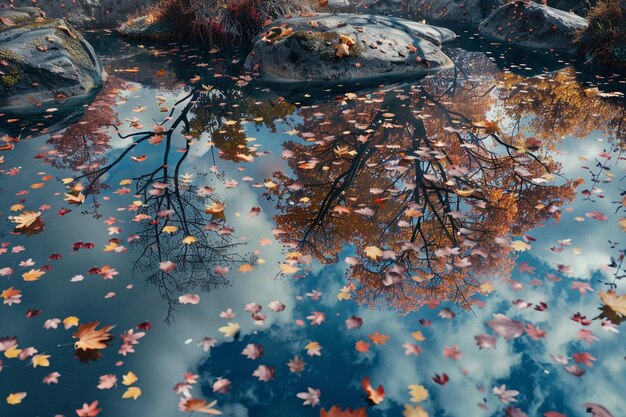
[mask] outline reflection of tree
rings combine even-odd
[[[560,205],[574,197],[574,183],[552,184],[560,165],[548,157],[531,152],[535,142],[514,144],[490,122],[482,120],[491,100],[490,95],[473,83],[454,79],[448,86],[436,81],[426,88],[383,93],[368,100],[350,101],[338,112],[336,103],[302,110],[303,125],[300,131],[308,143],[287,142],[284,146],[294,177],[281,172],[275,175],[278,208],[283,212],[274,218],[282,232],[280,239],[325,262],[335,262],[345,243],[356,246],[356,257],[350,260],[349,278],[355,283],[358,298],[372,306],[382,299],[403,311],[414,310],[431,298],[456,301],[465,309],[472,305],[472,295],[485,290],[480,277],[498,274],[507,277],[512,266],[510,236],[522,234],[549,218],[558,219]],[[329,119],[323,121],[315,114],[323,114]]]
[[[124,89],[128,89],[128,83],[114,77],[110,77],[102,91],[97,98],[88,108],[79,122],[71,125],[63,131],[57,134],[51,135],[47,142],[55,148],[54,158],[48,159],[51,165],[59,169],[70,169],[74,171],[91,171],[98,168],[107,161],[106,152],[110,150],[108,126],[119,123],[118,115],[114,108],[114,104]],[[95,195],[103,186],[98,180],[93,183],[93,190]]]
[[[498,89],[498,96],[505,104],[500,114],[503,119],[512,119],[520,130],[528,129],[540,139],[549,139],[553,142],[569,135],[585,139],[594,130],[602,131],[611,138],[623,139],[626,135],[626,107],[599,96],[596,89],[586,89],[578,82],[573,67],[556,72],[552,77],[540,77],[526,78],[510,73],[502,73],[501,88]]]
[[[190,121],[190,131],[192,136],[197,138],[204,134],[210,135],[211,141],[220,152],[221,159],[238,162],[256,156],[256,152],[248,146],[247,136],[243,121],[254,123],[257,127],[264,126],[274,133],[276,129],[276,121],[289,115],[295,110],[294,106],[277,97],[268,96],[261,98],[251,95],[249,91],[244,92],[235,87],[235,83],[230,78],[223,77],[212,79],[211,91],[201,96],[192,110],[193,116]],[[238,82],[246,85],[249,78],[243,77]]]
[[[117,157],[75,178],[69,194],[87,196],[96,192],[98,181],[128,157],[130,153],[146,141],[161,147],[162,155],[156,167],[134,178],[135,194],[141,197],[142,204],[129,207],[136,212],[133,221],[139,224],[137,233],[129,237],[129,241],[139,244],[142,249],[135,263],[136,270],[148,274],[147,281],[158,287],[162,296],[168,303],[168,320],[172,319],[173,309],[180,295],[196,288],[207,291],[226,283],[224,275],[228,268],[246,262],[246,257],[237,253],[236,249],[239,245],[232,237],[232,230],[224,224],[220,206],[211,188],[194,185],[189,175],[181,172],[181,168],[189,154],[191,146],[191,138],[186,139],[191,127],[188,119],[190,111],[202,93],[195,89],[176,103],[171,110],[168,119],[151,130],[136,132],[124,135],[116,129],[119,138],[132,141]],[[180,139],[184,142],[182,149],[177,149]],[[86,186],[79,184],[82,179],[88,180]]]

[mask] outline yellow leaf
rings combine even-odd
[[[311,350],[311,349],[315,350],[320,348],[320,344],[318,342],[314,341],[309,343],[303,347],[307,350]]]
[[[118,247],[118,243],[114,242],[116,241],[112,241],[104,247],[103,251],[108,252],[113,251]]]
[[[423,385],[419,385],[413,384],[415,385],[409,385],[408,387],[410,391],[411,400],[410,401],[417,403],[421,402],[427,399],[429,395],[428,391],[427,391]]]
[[[119,185],[123,186],[124,185],[128,185],[132,183],[132,180],[130,179],[124,179],[119,182]]]
[[[5,299],[6,300],[13,297],[17,296],[21,294],[21,290],[13,289],[15,288],[11,287],[4,290],[0,293],[0,297]]]
[[[225,337],[234,337],[238,334],[240,330],[240,326],[236,323],[229,322],[227,325],[219,328],[218,331],[224,334]]]
[[[162,232],[167,233],[175,233],[178,231],[178,227],[173,225],[163,226]]]
[[[473,188],[471,189],[463,190],[459,189],[455,189],[454,192],[457,195],[461,197],[469,197],[473,195],[476,191],[477,190]]]
[[[421,331],[416,331],[412,333],[411,332],[411,336],[417,341],[425,341],[426,339],[423,335]]]
[[[428,413],[424,410],[422,406],[418,405],[414,406],[408,405],[410,404],[405,404],[404,406],[403,417],[429,417]]]
[[[342,300],[349,300],[351,297],[351,287],[347,286],[344,286],[337,295],[337,299],[341,301]]]
[[[25,207],[21,204],[15,204],[10,207],[10,211],[19,211],[23,209]]]
[[[517,240],[512,242],[510,246],[516,251],[521,252],[531,249],[531,246],[525,242],[520,240]]]
[[[382,250],[375,246],[366,246],[365,249],[365,255],[374,260],[375,260],[383,254]]]
[[[17,224],[15,229],[26,228],[34,223],[38,219],[42,212],[23,211],[20,215],[16,216],[9,216],[9,220]]]
[[[46,184],[42,183],[35,183],[31,185],[31,188],[34,189],[39,189],[41,188]]]
[[[22,349],[19,349],[17,345],[15,345],[5,351],[5,357],[9,358],[10,359],[18,357],[19,355],[22,351]]]
[[[193,236],[186,236],[182,241],[183,244],[190,245],[197,242],[197,238]]]
[[[125,375],[123,375],[122,379],[122,384],[129,386],[135,383],[138,379],[138,377],[131,371],[130,371]]]
[[[492,283],[487,282],[480,284],[479,291],[483,294],[489,294],[493,292],[494,291],[494,287]]]
[[[62,183],[66,185],[71,183],[75,180],[72,178],[64,178],[63,180],[62,178]]]
[[[282,273],[287,274],[292,274],[300,270],[301,269],[289,263],[281,263],[279,266]]]
[[[122,396],[123,399],[127,399],[131,398],[135,400],[140,396],[141,396],[142,392],[140,388],[136,387],[129,387],[126,391]]]
[[[7,396],[6,401],[9,405],[15,405],[20,404],[25,397],[26,397],[27,393],[23,392],[19,392],[17,393],[12,393]]]
[[[40,277],[45,274],[45,272],[40,270],[41,269],[31,269],[30,271],[26,272],[22,275],[24,281],[35,281],[39,280]]]
[[[38,366],[45,367],[49,367],[50,363],[48,359],[51,355],[38,354],[33,356],[31,362],[33,366],[34,369]]]
[[[74,316],[69,316],[63,320],[64,328],[67,329],[78,325],[79,321],[78,317]]]
[[[624,294],[617,296],[615,292],[611,291],[606,292],[599,292],[599,295],[603,304],[608,307],[617,314],[623,317],[626,317],[626,294]]]
[[[79,192],[75,192],[71,193],[65,193],[65,195],[64,200],[68,202],[70,204],[81,205],[85,200],[85,195]]]

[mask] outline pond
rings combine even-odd
[[[128,44],[105,31],[88,34],[110,77],[95,101],[50,109],[39,119],[0,115],[11,151],[0,151],[1,222],[0,275],[2,282],[0,394],[3,398],[0,416],[37,416],[78,415],[123,416],[163,416],[222,413],[228,416],[568,416],[625,416],[626,341],[619,325],[625,317],[624,284],[624,145],[626,118],[623,75],[589,76],[559,57],[527,59],[463,33],[462,40],[446,49],[457,68],[410,83],[362,91],[314,91],[284,97],[260,84],[242,68],[244,55],[238,51],[203,51],[193,46]]]

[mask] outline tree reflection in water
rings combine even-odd
[[[529,238],[523,234],[549,219],[559,220],[561,206],[574,198],[577,181],[567,181],[560,176],[560,165],[550,156],[544,141],[509,133],[484,117],[493,104],[491,89],[470,80],[454,78],[446,82],[428,80],[415,87],[375,94],[370,98],[347,95],[341,102],[303,108],[300,135],[307,143],[293,141],[284,144],[284,153],[292,173],[279,172],[274,175],[277,187],[272,190],[280,213],[275,217],[281,242],[327,263],[335,263],[345,244],[355,245],[355,256],[345,259],[349,265],[348,278],[358,300],[371,306],[388,304],[404,312],[414,311],[424,304],[450,300],[469,310],[479,294],[491,291],[491,277],[507,279],[513,266],[512,251],[524,249]]]

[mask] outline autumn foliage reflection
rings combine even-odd
[[[326,263],[336,262],[346,243],[355,246],[355,256],[345,259],[349,266],[348,277],[359,301],[371,306],[387,304],[406,312],[418,309],[422,304],[450,300],[467,309],[476,301],[475,295],[490,291],[489,277],[508,277],[513,265],[511,253],[514,249],[523,250],[526,242],[513,239],[549,219],[559,220],[560,206],[574,197],[576,183],[558,177],[560,165],[543,151],[543,143],[533,138],[510,137],[484,117],[493,97],[471,81],[454,79],[452,83],[432,82],[406,90],[381,93],[368,97],[346,96],[338,102],[301,109],[303,123],[298,132],[306,143],[292,141],[284,145],[283,157],[287,158],[293,174],[276,173],[274,193],[281,214],[277,215],[278,235],[283,242]]]

